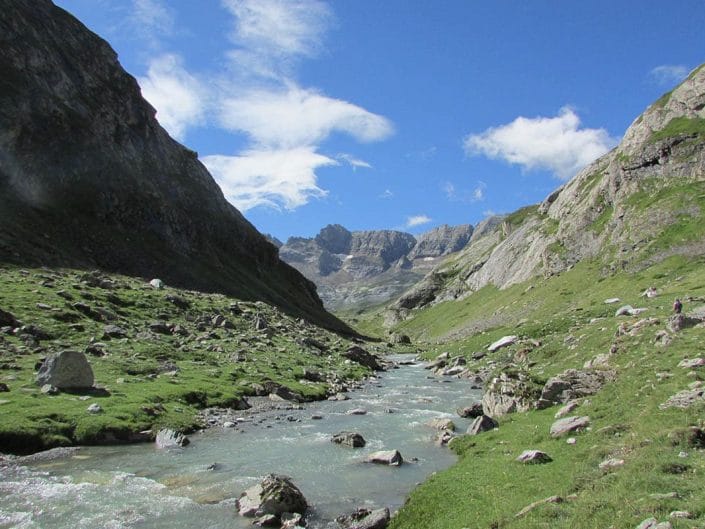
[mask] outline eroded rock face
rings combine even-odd
[[[14,0],[0,10],[0,128],[0,261],[29,265],[66,266],[103,270],[137,276],[161,278],[166,284],[206,291],[219,291],[247,299],[262,299],[327,327],[345,329],[343,324],[324,311],[313,284],[278,258],[277,251],[225,198],[222,192],[195,153],[174,141],[156,121],[154,108],[143,99],[137,81],[123,70],[110,46],[64,10],[45,0]]]
[[[306,499],[289,477],[275,474],[269,474],[263,478],[260,483],[246,490],[237,501],[238,512],[241,516],[250,517],[272,515],[280,519],[284,513],[297,513],[303,515],[308,507]]]
[[[51,355],[46,359],[39,370],[36,379],[37,384],[41,386],[50,385],[59,389],[88,389],[93,387],[94,379],[94,375],[91,367],[84,353],[73,351],[62,351],[62,352]]]
[[[409,253],[407,257],[412,259],[431,257],[439,257],[462,250],[469,242],[473,232],[473,226],[469,224],[454,226],[443,225],[436,228],[419,236],[415,246]]]
[[[569,369],[564,372],[548,380],[543,388],[538,405],[540,409],[554,404],[565,403],[575,399],[595,394],[608,381],[613,380],[616,374],[613,370],[583,370]]]
[[[482,405],[484,413],[492,417],[498,417],[510,413],[527,411],[534,408],[541,391],[540,387],[536,386],[525,374],[521,373],[503,373],[491,380],[487,387],[482,399]]]

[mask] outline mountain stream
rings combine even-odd
[[[456,459],[448,449],[433,445],[434,430],[424,423],[435,418],[451,418],[462,433],[470,422],[455,415],[455,409],[479,400],[481,395],[467,380],[432,376],[420,363],[392,369],[367,382],[362,389],[349,393],[348,401],[325,401],[308,404],[302,409],[265,415],[237,428],[213,428],[190,436],[191,444],[182,449],[158,450],[151,444],[86,447],[64,458],[21,466],[0,467],[0,528],[84,529],[153,528],[250,528],[252,520],[237,516],[235,499],[268,473],[289,475],[312,507],[308,517],[310,528],[338,527],[332,520],[359,507],[398,509],[412,489],[433,472],[450,466]],[[367,453],[398,448],[406,462],[398,468],[363,463]],[[331,436],[341,431],[357,431],[368,441],[366,447],[355,449],[331,443]],[[345,412],[362,408],[368,412],[364,415],[350,415]],[[410,357],[398,355],[390,358],[399,362]]]

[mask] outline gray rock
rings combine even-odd
[[[468,224],[451,227],[447,225],[440,226],[420,235],[415,246],[408,255],[409,259],[444,256],[462,250],[469,242],[473,232],[473,226]]]
[[[678,367],[689,369],[693,369],[705,366],[705,358],[699,357],[691,359],[685,359],[678,363]]]
[[[644,520],[638,525],[637,525],[635,529],[672,529],[671,523],[667,521],[659,523],[657,519],[652,517]]]
[[[84,354],[80,352],[72,351],[62,351],[62,352],[51,355],[43,362],[36,377],[37,384],[41,386],[48,384],[60,389],[88,389],[93,387],[94,379],[93,371]]]
[[[103,409],[102,408],[99,404],[95,403],[94,403],[90,405],[89,405],[87,409],[88,412],[92,414],[97,414],[102,413]]]
[[[694,388],[696,389],[683,390],[672,396],[664,403],[659,406],[660,409],[666,409],[672,407],[684,409],[698,403],[701,403],[705,401],[705,389],[701,388]]]
[[[298,513],[303,515],[308,507],[307,500],[289,477],[275,474],[269,474],[263,478],[261,482],[247,489],[236,502],[239,515],[247,517],[260,517],[266,515],[272,515],[280,519],[286,513]]]
[[[42,394],[53,395],[58,394],[59,392],[58,388],[50,384],[45,384],[41,386],[40,391]]]
[[[482,399],[483,410],[485,415],[496,417],[510,413],[527,411],[534,408],[535,404],[541,393],[541,388],[536,386],[525,372],[513,373],[502,372],[499,376],[494,378],[488,383]]]
[[[155,289],[159,290],[164,288],[164,282],[160,279],[156,278],[149,281],[149,285],[153,287]]]
[[[403,463],[403,459],[401,453],[397,450],[388,450],[386,451],[377,451],[369,454],[367,458],[367,462],[391,466],[399,466]]]
[[[103,330],[103,339],[109,339],[113,338],[118,339],[127,337],[127,332],[122,328],[116,325],[111,324],[105,326]]]
[[[344,529],[386,529],[390,520],[390,512],[388,508],[384,508],[375,510],[361,508],[347,516],[341,516],[335,519]]]
[[[367,410],[360,408],[356,408],[354,409],[348,410],[345,415],[365,415],[367,414]]]
[[[433,438],[433,443],[437,446],[443,447],[450,443],[450,441],[456,437],[452,431],[446,430],[442,430],[435,434]]]
[[[499,339],[488,346],[488,352],[494,352],[504,347],[514,344],[518,339],[518,337],[514,335],[508,335],[510,336],[505,336]]]
[[[10,313],[0,309],[0,327],[10,327],[14,328],[20,326],[20,324],[16,318]]]
[[[560,503],[564,501],[562,497],[555,495],[537,501],[530,504],[525,507],[514,516],[517,518],[522,517],[539,506],[551,503],[555,504]]]
[[[190,444],[190,440],[183,434],[171,429],[162,429],[157,434],[155,441],[156,446],[158,449],[179,448],[184,447]]]
[[[359,346],[353,345],[341,355],[352,361],[367,367],[372,370],[377,371],[385,370],[384,368],[379,362],[377,357]]]
[[[669,320],[667,324],[667,328],[672,332],[678,332],[686,328],[690,328],[702,322],[703,320],[699,318],[694,318],[681,313],[673,315]]]
[[[566,405],[562,407],[555,413],[554,418],[559,419],[567,415],[575,410],[579,405],[579,401],[569,401]]]
[[[553,461],[551,457],[546,453],[542,451],[538,450],[524,450],[515,460],[522,463],[531,464],[540,464],[547,463]]]
[[[498,428],[499,424],[495,419],[486,415],[482,415],[476,418],[467,429],[467,435],[476,435],[483,432]]]
[[[483,415],[483,409],[481,403],[473,403],[475,404],[458,409],[457,412],[458,415],[463,418],[475,418]]]
[[[334,443],[352,447],[353,448],[360,448],[366,446],[366,441],[361,434],[354,432],[344,431],[334,435],[331,440]]]
[[[452,420],[447,418],[436,418],[428,421],[425,424],[430,427],[440,431],[444,430],[451,431],[451,432],[456,430],[456,427]]]
[[[547,407],[554,404],[567,402],[579,398],[594,394],[599,391],[606,381],[613,380],[615,376],[615,372],[610,370],[584,370],[568,369],[562,373],[549,379],[544,386],[542,390],[539,403],[539,408]]]
[[[588,416],[572,416],[557,420],[552,425],[550,429],[550,435],[555,438],[559,437],[571,432],[581,431],[588,427],[590,423],[590,420]]]

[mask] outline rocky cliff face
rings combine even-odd
[[[392,299],[417,282],[445,256],[462,249],[469,240],[473,232],[472,226],[466,225],[454,227],[442,226],[420,236],[418,240],[411,234],[392,230],[350,231],[339,225],[329,225],[322,229],[316,237],[311,239],[292,237],[280,249],[280,257],[317,284],[322,298],[328,307],[335,309],[376,305]]]
[[[476,230],[469,243],[452,265],[441,265],[392,305],[389,322],[404,318],[411,310],[444,300],[461,298],[487,285],[505,288],[540,274],[547,275],[560,273],[581,259],[599,259],[606,273],[621,269],[637,269],[676,254],[699,255],[705,253],[705,66],[695,70],[684,82],[649,107],[629,128],[619,146],[584,169],[565,185],[554,192],[539,205],[526,207],[508,216],[490,219]],[[674,231],[684,235],[675,240],[669,234]]]
[[[0,262],[39,265],[97,268],[146,277],[159,277],[171,284],[208,291],[221,291],[248,299],[261,299],[330,327],[345,328],[324,310],[313,285],[278,258],[276,248],[266,241],[226,199],[195,153],[174,142],[156,121],[154,109],[143,99],[136,81],[123,70],[110,46],[67,13],[46,0],[15,0],[5,3],[0,11]]]

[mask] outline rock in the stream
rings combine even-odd
[[[171,429],[163,429],[158,432],[155,440],[155,444],[158,449],[173,448],[177,448],[187,446],[191,441],[184,435]]]
[[[283,513],[297,513],[303,515],[308,507],[307,501],[301,492],[293,483],[290,477],[274,474],[269,474],[263,478],[261,482],[246,490],[237,501],[238,512],[241,516],[250,517],[272,515],[281,520]]]
[[[470,435],[476,435],[483,432],[498,428],[498,422],[491,417],[486,415],[482,415],[474,419],[472,424],[468,427],[467,434]]]
[[[483,409],[481,403],[473,403],[475,404],[458,409],[457,412],[458,415],[463,418],[475,418],[483,415]]]
[[[51,355],[43,362],[36,377],[36,381],[38,385],[43,386],[48,384],[59,389],[88,389],[92,387],[94,382],[94,377],[92,369],[86,358],[84,353],[73,351],[63,351],[58,353]]]
[[[354,432],[344,431],[336,434],[332,437],[331,441],[337,444],[341,444],[355,448],[364,447],[367,443],[361,434]]]
[[[515,460],[522,463],[531,464],[541,464],[551,462],[552,458],[546,453],[542,451],[538,450],[524,450]]]
[[[390,450],[386,451],[378,451],[370,454],[367,458],[367,462],[386,465],[393,466],[398,466],[402,464],[403,460],[402,456],[398,450]]]
[[[584,430],[585,428],[589,426],[590,420],[588,416],[573,416],[560,419],[553,423],[550,429],[550,435],[555,438],[571,432]]]
[[[430,427],[440,431],[444,430],[451,431],[455,431],[456,427],[452,420],[447,418],[435,418],[426,422],[425,424]]]
[[[346,516],[341,516],[335,519],[344,529],[384,529],[388,526],[390,519],[390,512],[388,508],[372,510],[361,508],[351,514]]]

